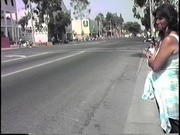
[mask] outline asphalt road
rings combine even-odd
[[[130,39],[115,39],[75,44],[57,45],[50,47],[31,48],[3,51],[1,57],[2,60],[1,67],[1,133],[38,133],[70,135],[82,134],[87,135],[100,135],[123,134],[133,94],[135,82],[139,71],[139,64],[143,56],[142,51],[144,44],[142,39],[128,38]]]

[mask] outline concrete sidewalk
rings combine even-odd
[[[19,49],[19,46],[17,45],[10,45],[10,47],[6,48],[1,48],[1,52],[3,50],[10,50],[15,49]]]
[[[136,81],[135,88],[131,105],[128,116],[126,125],[124,131],[125,134],[130,134],[147,135],[145,134],[152,135],[159,135],[164,134],[160,126],[160,121],[158,111],[156,105],[155,100],[148,100],[146,101],[141,98],[141,97],[143,93],[144,84],[146,76],[150,70],[148,66],[145,58],[142,58],[141,60],[139,69],[140,69],[137,75],[137,79]]]

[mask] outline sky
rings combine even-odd
[[[90,12],[89,18],[93,19],[99,14],[97,13],[102,13],[105,17],[108,12],[113,13],[117,13],[118,17],[120,14],[121,13],[124,20],[124,22],[132,21],[135,22],[133,21],[138,21],[139,23],[139,20],[133,18],[133,14],[132,9],[134,4],[134,0],[89,0],[90,4],[91,14]],[[70,8],[70,0],[64,0],[64,2],[68,9]]]
[[[124,22],[132,21],[133,22],[139,22],[140,24],[140,20],[135,19],[133,16],[133,14],[132,9],[134,4],[134,0],[89,0],[90,3],[89,8],[91,9],[91,13],[89,14],[89,18],[91,19],[95,19],[95,17],[99,14],[97,13],[102,13],[105,17],[107,13],[108,12],[113,13],[117,13],[118,17],[120,14],[121,13],[124,20]],[[17,2],[17,9],[20,9],[24,7],[22,0],[16,0]],[[63,0],[65,4],[68,9],[71,9],[70,2],[70,0]]]

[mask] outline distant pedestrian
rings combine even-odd
[[[161,127],[165,133],[179,133],[179,36],[178,25],[179,25],[177,17],[177,13],[173,6],[169,4],[162,4],[157,8],[153,14],[153,15],[155,19],[155,25],[154,25],[159,34],[161,41],[158,50],[153,53],[148,52],[146,55],[147,55],[148,63],[149,66],[152,70],[148,75],[145,82],[144,88],[144,92],[142,96],[143,99],[153,99],[155,98],[157,105],[159,113],[161,123]]]
[[[51,39],[52,44],[54,45],[55,43],[55,39],[54,35]]]

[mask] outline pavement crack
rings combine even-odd
[[[78,133],[80,134],[83,134],[84,129],[89,125],[92,119],[93,118],[96,111],[103,102],[105,98],[105,96],[106,98],[109,92],[115,83],[116,84],[118,81],[118,79],[114,79],[116,80],[113,80],[111,84],[106,90],[100,101],[93,106],[91,111],[87,114],[87,118],[84,123],[83,125],[82,123],[82,127],[79,129]]]

